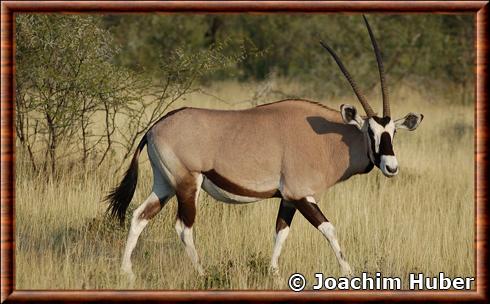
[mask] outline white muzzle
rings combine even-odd
[[[388,177],[392,177],[398,174],[398,163],[396,157],[391,155],[382,155],[381,157],[380,164],[380,168],[383,174]]]

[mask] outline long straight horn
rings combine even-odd
[[[329,52],[336,62],[342,72],[347,79],[351,86],[358,99],[363,107],[368,117],[371,117],[375,115],[374,111],[372,109],[364,96],[359,90],[355,82],[341,61],[335,52],[326,44],[322,41],[320,41],[320,44]]]
[[[383,104],[383,116],[390,116],[390,108],[388,94],[388,90],[386,86],[385,75],[383,64],[380,51],[379,50],[376,40],[373,34],[370,26],[366,17],[363,15],[364,20],[369,33],[369,34],[373,47],[376,57],[379,72],[381,85]]]

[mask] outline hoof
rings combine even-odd
[[[345,277],[349,278],[353,277],[353,273],[352,270],[349,265],[342,267],[341,273],[343,277]]]
[[[202,267],[202,266],[199,265],[196,270],[197,270],[199,276],[205,276],[206,274],[206,273]]]
[[[133,272],[132,272],[131,268],[122,267],[121,269],[121,273],[126,276],[126,277],[131,284],[133,284],[135,282],[136,278]]]
[[[272,276],[277,277],[281,276],[280,275],[279,273],[279,269],[278,267],[274,267],[272,266],[270,267],[269,268],[269,272]]]

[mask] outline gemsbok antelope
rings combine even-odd
[[[396,120],[391,119],[389,102],[380,52],[368,22],[364,16],[365,22],[377,60],[383,99],[383,117],[377,116],[334,51],[324,43],[320,43],[331,55],[349,82],[367,116],[361,117],[354,106],[345,104],[340,106],[340,112],[315,102],[297,99],[280,101],[244,110],[213,110],[197,108],[182,108],[169,112],[150,128],[140,141],[129,167],[119,186],[106,197],[109,202],[108,212],[122,223],[136,187],[138,174],[138,157],[146,144],[153,175],[152,191],[145,201],[134,211],[122,262],[122,269],[133,281],[131,254],[143,229],[173,196],[177,195],[178,207],[175,228],[195,268],[201,275],[203,271],[193,240],[193,230],[199,193],[201,188],[218,201],[229,203],[250,203],[269,198],[281,198],[277,215],[275,240],[270,267],[273,273],[278,273],[278,261],[283,244],[287,238],[293,217],[297,210],[324,235],[332,248],[343,274],[350,275],[351,269],[339,245],[334,228],[321,211],[317,203],[320,194],[328,188],[355,175],[369,173],[375,165],[386,177],[394,177],[399,171],[392,144],[396,129],[415,130],[423,118],[423,114],[409,113],[403,118]]]

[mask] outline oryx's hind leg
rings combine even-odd
[[[296,207],[306,219],[322,233],[328,241],[334,252],[338,262],[341,268],[342,275],[348,276],[352,276],[352,271],[343,254],[340,248],[338,241],[336,237],[335,230],[334,226],[328,221],[319,208],[316,203],[313,197],[308,197],[301,200],[294,202]]]
[[[290,228],[293,217],[295,213],[296,209],[292,203],[285,200],[281,200],[276,222],[276,230],[274,246],[270,267],[270,271],[275,275],[279,274],[278,260],[281,253],[282,247],[289,233]]]
[[[151,219],[160,211],[174,194],[174,190],[168,183],[162,175],[154,170],[154,182],[151,194],[148,197],[133,213],[130,229],[128,235],[127,241],[122,260],[121,270],[128,275],[131,281],[134,281],[135,277],[132,270],[131,255],[137,243],[139,237],[143,230]]]
[[[193,239],[193,226],[196,215],[196,207],[200,190],[203,180],[203,176],[200,174],[191,174],[181,181],[176,188],[176,194],[178,202],[178,206],[177,217],[175,227],[177,234],[185,245],[185,249],[191,260],[193,265],[201,276],[204,272],[200,263]]]

